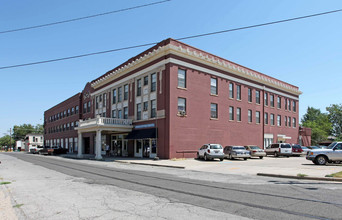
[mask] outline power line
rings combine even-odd
[[[340,12],[342,11],[342,9],[338,9],[338,10],[331,11],[314,14],[298,17],[287,19],[281,20],[265,23],[248,26],[225,30],[207,33],[189,36],[175,39],[176,40],[182,40],[201,37],[212,35],[220,34],[230,32],[259,27],[263,26],[270,25],[287,22],[297,20],[309,18],[328,14]],[[108,53],[124,50],[132,49],[137,48],[154,45],[160,42],[152,42],[154,43],[149,43],[126,47],[113,49],[104,51],[95,52],[84,54],[67,57],[48,60],[42,61],[33,62],[29,63],[6,66],[0,67],[0,70],[5,69],[20,67],[34,65],[60,61],[90,56]]]
[[[97,17],[106,15],[121,12],[131,10],[139,8],[146,7],[171,1],[172,0],[162,0],[164,1],[160,1],[142,5],[135,6],[133,7],[116,10],[102,13],[98,14],[92,15],[76,18],[60,21],[55,22],[51,23],[43,24],[32,26],[22,28],[14,29],[10,30],[0,31],[0,34],[3,34],[13,32],[21,31],[39,28],[55,25],[60,24],[72,22]]]

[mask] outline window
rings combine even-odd
[[[274,107],[274,95],[270,95],[270,106],[273,107]]]
[[[186,71],[181,69],[178,69],[178,87],[182,88],[186,88]]]
[[[229,98],[234,98],[234,84],[233,83],[229,83]]]
[[[118,102],[122,102],[122,87],[119,87],[118,90]]]
[[[124,119],[128,119],[128,107],[124,107]]]
[[[248,102],[252,102],[252,89],[248,88]]]
[[[68,109],[67,112],[67,116],[70,116],[70,109]]]
[[[296,102],[294,100],[292,106],[293,112],[296,112]]]
[[[64,110],[64,114],[63,117],[66,117],[66,110]]]
[[[248,122],[251,123],[252,121],[252,110],[248,110]]]
[[[217,104],[213,103],[211,103],[211,118],[218,118]]]
[[[265,113],[264,116],[264,123],[267,124],[268,124],[268,113]]]
[[[295,129],[296,125],[296,118],[291,119],[293,120],[293,123],[292,124]]]
[[[116,109],[114,110],[112,110],[112,118],[116,118],[117,117],[116,113],[117,113]]]
[[[237,85],[236,88],[236,92],[237,90],[236,94],[237,100],[241,100],[241,85]]]
[[[186,110],[186,99],[184,98],[178,98],[178,113],[183,114],[185,114]]]
[[[264,94],[264,105],[267,106],[268,106],[268,94],[266,91]]]
[[[71,115],[75,114],[75,108],[73,106],[71,110]],[[58,114],[57,117],[58,119]]]
[[[234,120],[234,107],[230,106],[229,109],[229,120]]]
[[[217,79],[215,78],[211,78],[211,90],[210,91],[212,95],[217,95],[218,94],[217,91]]]
[[[122,119],[122,110],[120,110],[122,109],[118,110],[118,118],[121,119]]]
[[[288,126],[291,127],[291,117],[288,117]]]
[[[260,124],[260,111],[256,111],[256,123],[259,124]]]
[[[141,103],[140,103],[138,104],[137,105],[137,120],[141,120]]]
[[[103,94],[99,95],[99,102],[102,102],[102,95]]]
[[[117,95],[116,89],[113,89],[112,103],[115,104],[116,103]]]
[[[288,110],[291,111],[291,102],[292,101],[288,100]]]
[[[128,84],[127,84],[125,85],[124,86],[124,100],[128,100]]]
[[[79,106],[76,106],[75,109],[75,113],[78,114],[79,112]]]
[[[156,90],[156,81],[157,81],[156,77],[156,73],[153,73],[151,76],[151,92],[157,91]]]
[[[271,125],[273,125],[274,127],[275,123],[274,118],[274,114],[272,114],[270,115]]]
[[[281,108],[281,97],[278,96],[277,99],[277,108]]]
[[[141,96],[141,85],[142,87],[141,83],[141,79],[138,79],[137,82],[137,96]]]
[[[256,100],[256,103],[259,104],[260,104],[260,91],[256,90],[256,98],[255,96]]]
[[[143,111],[148,111],[148,102],[147,101],[143,103]]]
[[[84,103],[83,109],[83,113],[86,113],[87,109],[87,103]]]
[[[70,123],[67,123],[67,127],[66,130],[69,130],[70,127]]]
[[[277,126],[281,126],[281,116],[279,115],[277,115]]]
[[[288,106],[288,99],[285,98],[284,101],[285,99],[285,110],[287,110]]]
[[[77,120],[75,123],[75,127],[78,127],[79,123]]]
[[[103,107],[106,107],[107,105],[107,93],[104,93],[103,96]]]
[[[151,100],[151,118],[155,118],[156,116],[156,100]]]
[[[237,112],[236,110],[237,116],[237,121],[241,121],[241,108],[237,108]]]
[[[96,104],[95,108],[98,109],[98,104],[99,106],[98,98],[100,97],[96,96],[95,100]]]
[[[73,130],[74,126],[74,122],[71,122],[71,130]]]
[[[88,101],[87,112],[91,112],[91,101]]]
[[[285,116],[284,119],[284,125],[286,128],[287,124],[287,116]]]
[[[144,79],[144,86],[148,85],[149,78],[147,77],[149,76],[145,76]]]

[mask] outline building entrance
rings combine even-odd
[[[84,139],[83,137],[84,149],[84,153],[86,154],[90,154],[90,138],[89,137],[85,137]]]

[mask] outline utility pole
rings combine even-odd
[[[11,149],[12,141],[12,137],[11,134],[12,136],[11,131],[11,127],[10,130],[10,147]]]

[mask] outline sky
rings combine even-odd
[[[160,4],[88,19],[41,28],[0,34],[0,68],[8,66],[59,58],[161,41],[170,37],[175,39],[193,35],[224,30],[335,10],[342,9],[342,1],[338,0],[215,0],[172,0]],[[323,113],[330,104],[342,104],[340,88],[342,77],[342,12],[267,26],[185,40],[183,42],[190,45],[299,87],[303,93],[300,97],[299,106],[300,119],[309,107],[319,108]],[[150,47],[151,46],[57,62],[14,68],[0,69],[0,99],[1,103],[0,114],[0,137],[7,134],[14,125],[29,124],[43,124],[44,111],[83,90],[86,83],[91,81]],[[18,0],[12,1],[0,0],[0,31],[26,27],[92,15],[156,2],[161,0],[64,0],[52,1],[40,0],[24,1]]]

